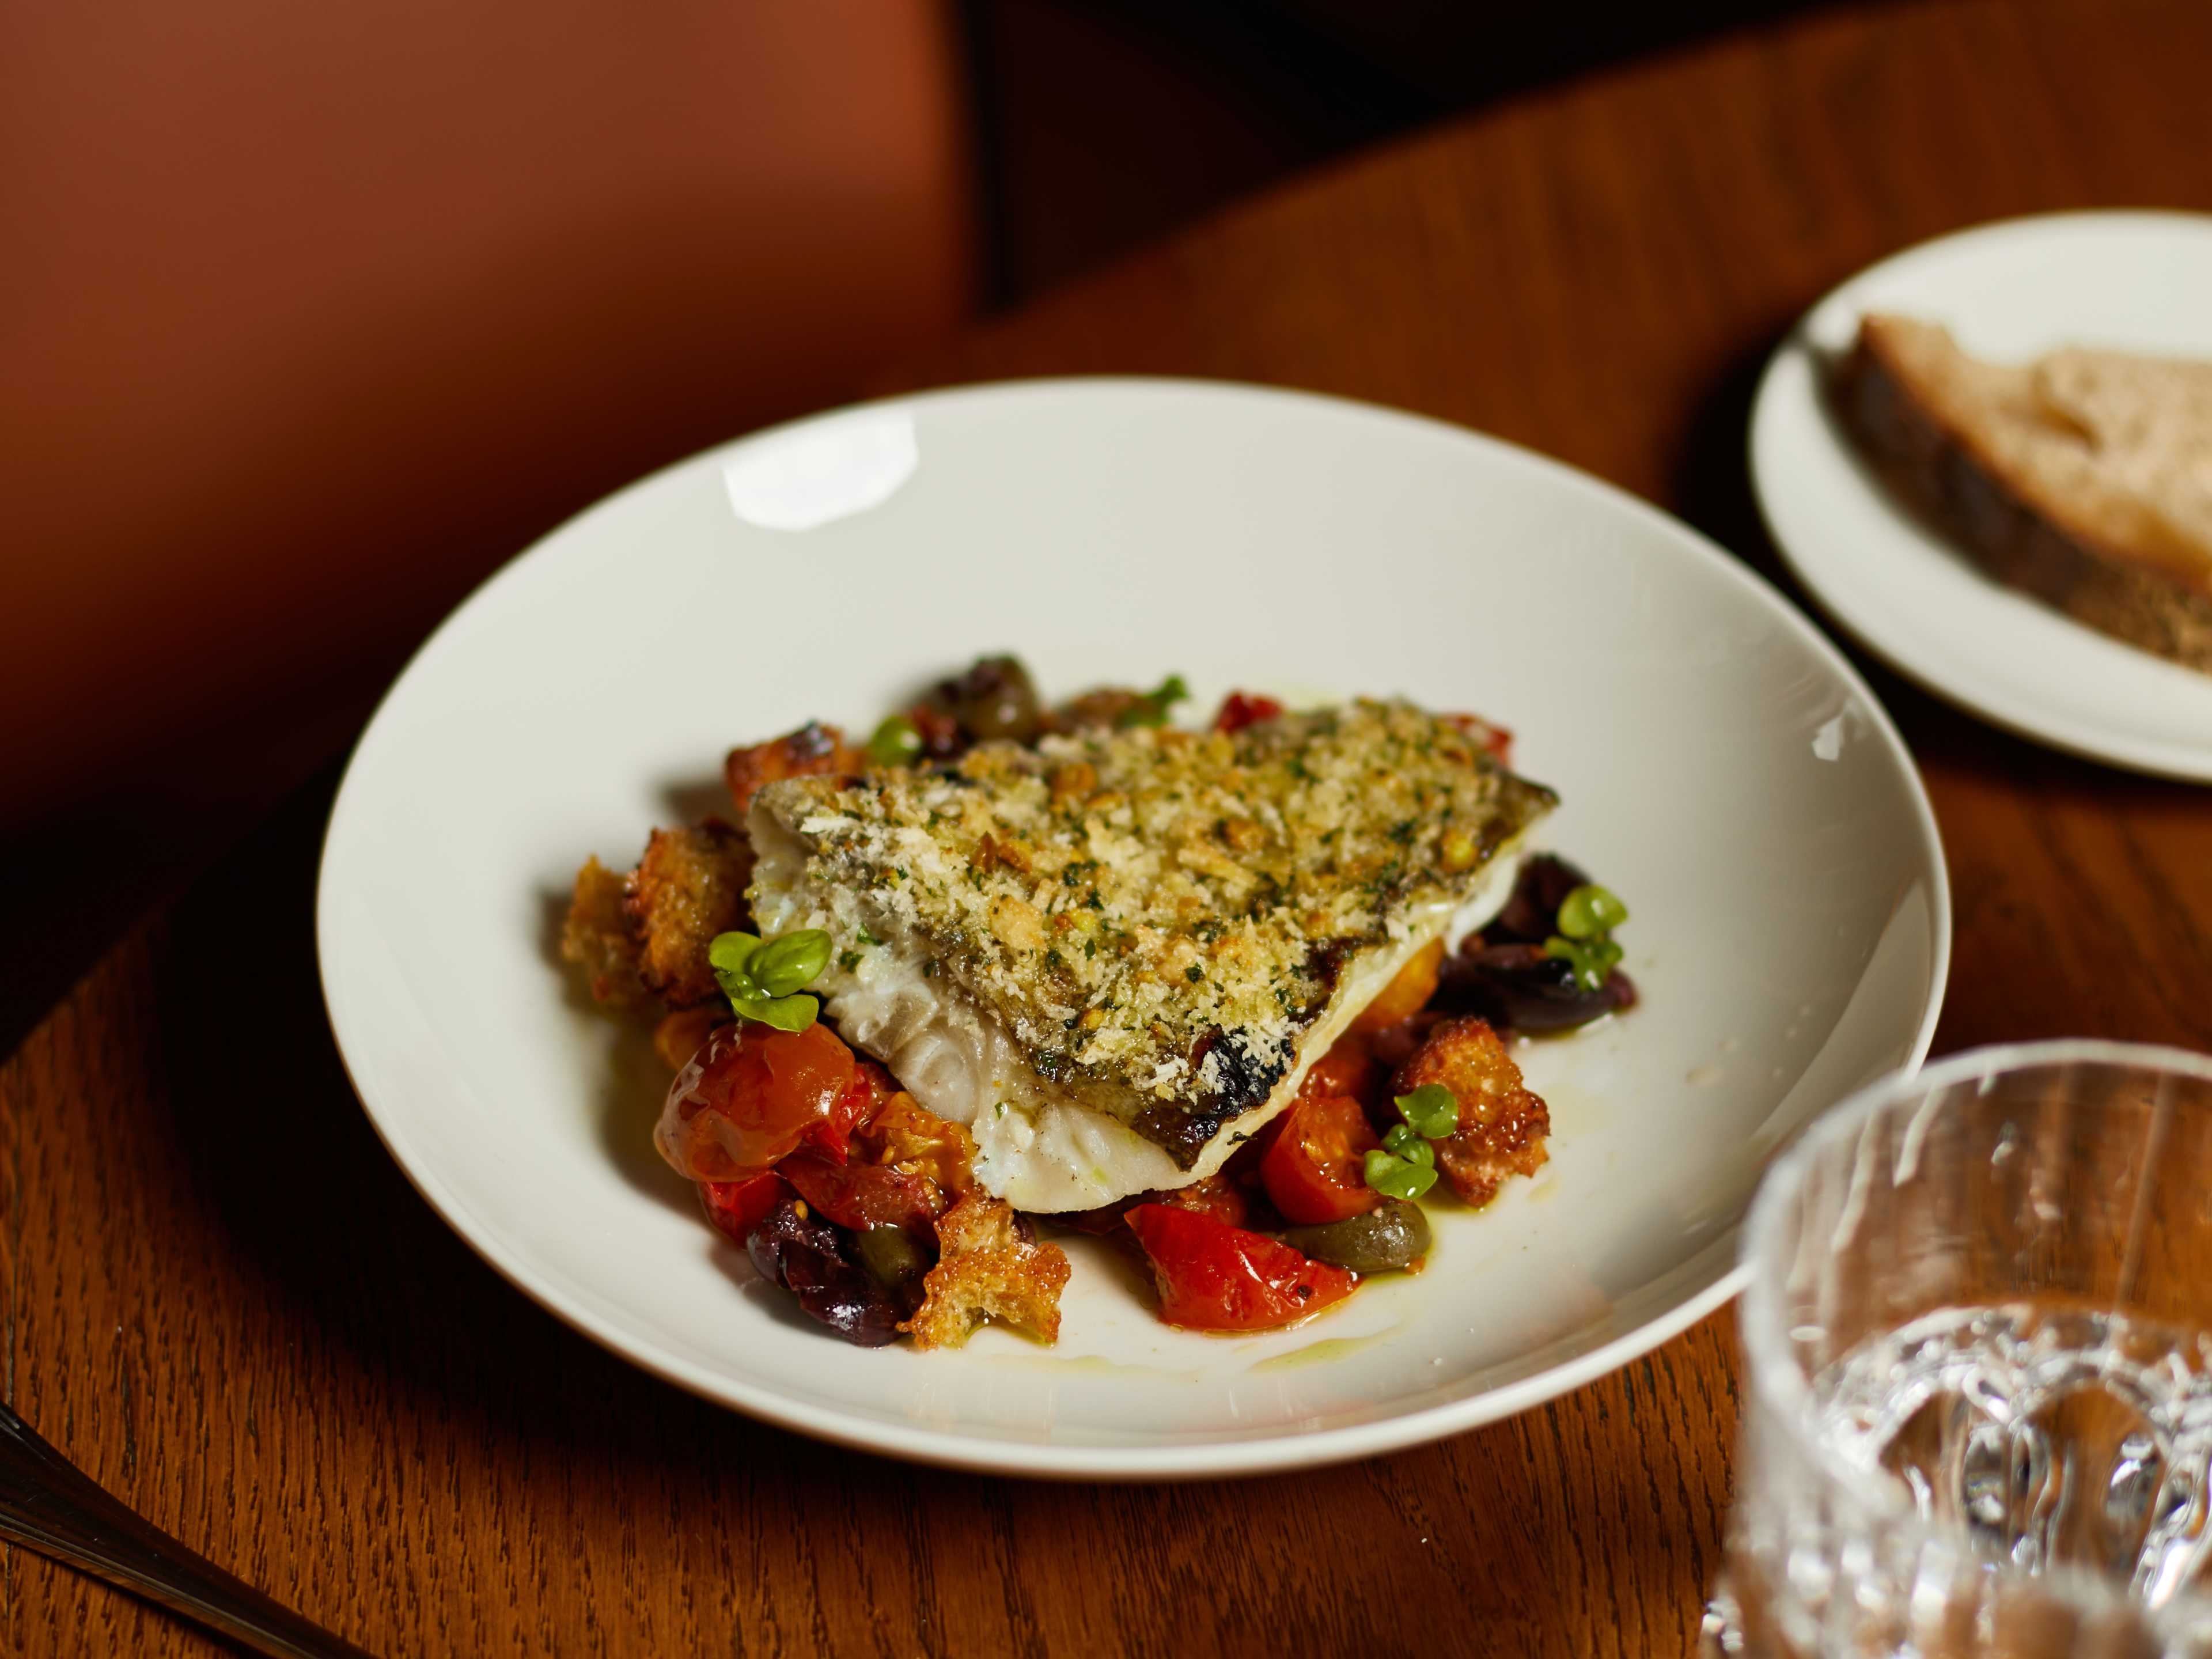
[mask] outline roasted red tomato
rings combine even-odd
[[[1313,1261],[1291,1247],[1188,1208],[1154,1204],[1133,1207],[1126,1217],[1152,1264],[1159,1294],[1161,1319],[1172,1325],[1202,1330],[1243,1331],[1271,1329],[1294,1322],[1350,1295],[1358,1280],[1342,1268]]]
[[[976,1146],[967,1128],[922,1109],[910,1095],[896,1091],[873,1109],[854,1133],[854,1150],[865,1161],[929,1177],[951,1197],[965,1194],[973,1186],[972,1163]]]
[[[1348,1030],[1310,1066],[1298,1090],[1299,1097],[1318,1097],[1334,1095],[1349,1095],[1364,1100],[1375,1092],[1381,1073],[1374,1059],[1367,1033]]]
[[[1364,1155],[1379,1145],[1360,1101],[1348,1095],[1310,1096],[1302,1092],[1284,1115],[1285,1122],[1261,1164],[1261,1176],[1270,1198],[1285,1219],[1297,1224],[1316,1225],[1347,1219],[1376,1206],[1382,1196],[1365,1184]]]
[[[833,1222],[855,1231],[879,1225],[895,1225],[925,1232],[950,1204],[941,1187],[926,1176],[884,1166],[860,1164],[839,1164],[809,1148],[792,1154],[778,1165],[777,1172],[810,1205]]]
[[[1436,994],[1445,948],[1441,938],[1415,953],[1352,1024],[1348,1032],[1368,1035],[1400,1024],[1420,1012]]]
[[[1213,729],[1218,732],[1233,733],[1255,723],[1279,716],[1285,710],[1278,700],[1263,696],[1248,696],[1240,692],[1232,692],[1224,702],[1214,720]]]
[[[854,1056],[839,1037],[818,1023],[793,1034],[750,1021],[717,1027],[672,1082],[654,1138],[664,1158],[681,1173],[696,1181],[726,1182],[757,1174],[796,1149],[818,1125],[840,1117],[856,1075]]]
[[[698,1192],[712,1225],[742,1249],[753,1228],[790,1194],[791,1189],[778,1175],[768,1171],[737,1181],[697,1182]]]
[[[1149,1201],[1196,1212],[1237,1228],[1245,1224],[1250,1210],[1244,1194],[1231,1180],[1219,1174],[1201,1179],[1183,1188],[1164,1191],[1152,1196]]]
[[[805,1130],[806,1143],[818,1149],[834,1163],[843,1163],[850,1158],[854,1137],[863,1130],[899,1092],[888,1071],[872,1060],[856,1055],[854,1078],[830,1111]]]
[[[1443,718],[1457,727],[1479,746],[1487,751],[1502,765],[1510,766],[1513,734],[1510,730],[1472,714],[1447,714]]]

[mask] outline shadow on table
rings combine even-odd
[[[338,1058],[321,998],[312,918],[316,866],[336,774],[302,792],[201,879],[176,906],[158,949],[157,996],[179,1157],[236,1258],[219,1265],[265,1297],[271,1345],[282,1346],[286,1328],[314,1334],[401,1407],[474,1414],[493,1432],[694,1462],[708,1447],[756,1465],[846,1461],[851,1455],[809,1444],[696,1400],[629,1366],[538,1308],[484,1264],[417,1195],[375,1135]],[[642,1139],[638,1070],[666,1078],[641,1030],[608,1078],[607,1118],[621,1115],[635,1135],[604,1122],[603,1139],[641,1153],[614,1159],[618,1173],[690,1209],[691,1199]],[[733,1248],[718,1255],[735,1282],[751,1275]]]
[[[1759,379],[1788,326],[1765,335],[1731,360],[1692,410],[1671,469],[1671,500],[1681,517],[1750,566],[1806,615],[1853,661],[1895,719],[1916,757],[1924,764],[2039,793],[2092,794],[2124,809],[2193,795],[2196,787],[2146,777],[2051,750],[1965,714],[1899,676],[1834,625],[1784,563],[1756,506],[1747,457],[1752,410]]]

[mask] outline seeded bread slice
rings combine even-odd
[[[1940,325],[1879,313],[1863,319],[1856,346],[1838,368],[1832,390],[1844,420],[1895,490],[1961,544],[1998,580],[2031,592],[2100,631],[2201,671],[2212,672],[2212,364],[2077,349],[2057,351],[2027,365],[1996,365],[1968,356]]]

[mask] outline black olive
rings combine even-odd
[[[896,1340],[902,1310],[892,1292],[848,1255],[849,1235],[795,1200],[786,1200],[763,1218],[746,1237],[746,1250],[761,1275],[793,1292],[803,1311],[859,1346],[878,1346]]]
[[[1010,655],[980,658],[964,674],[941,683],[931,694],[932,704],[954,718],[968,738],[977,742],[1003,739],[1025,743],[1037,735],[1042,724],[1040,703],[1028,671],[1019,659]]]
[[[1435,1006],[1478,1015],[1496,1025],[1537,1033],[1569,1030],[1635,1005],[1635,988],[1626,974],[1615,969],[1596,991],[1584,990],[1568,962],[1547,955],[1534,944],[1473,945],[1443,963]]]
[[[1556,916],[1562,902],[1576,888],[1590,884],[1589,876],[1577,866],[1552,854],[1539,854],[1526,859],[1518,872],[1514,890],[1500,914],[1483,932],[1486,944],[1525,943],[1540,945],[1559,931]]]
[[[1389,1200],[1372,1211],[1331,1224],[1287,1229],[1282,1239],[1310,1258],[1365,1274],[1403,1268],[1428,1253],[1431,1233],[1419,1206],[1400,1200]]]

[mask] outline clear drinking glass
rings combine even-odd
[[[1744,1247],[1752,1277],[1739,1309],[1749,1388],[1726,1563],[1705,1632],[1708,1656],[2033,1656],[2037,1659],[2206,1659],[2212,1641],[2212,1059],[2177,1050],[2071,1042],[1981,1050],[1872,1087],[1825,1117],[1767,1174],[1751,1212]]]

